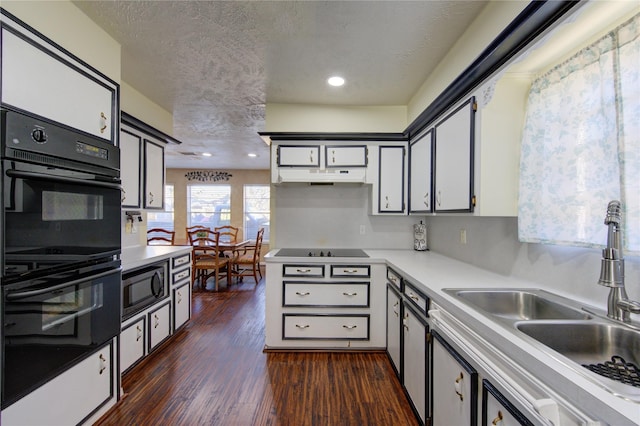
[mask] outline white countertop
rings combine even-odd
[[[123,271],[127,271],[133,269],[152,263],[178,255],[190,253],[192,248],[189,246],[159,246],[136,246],[124,248],[122,249],[121,258]]]
[[[347,263],[352,262],[385,263],[421,288],[433,301],[491,343],[506,355],[536,375],[542,381],[558,391],[579,407],[598,407],[598,415],[603,418],[610,419],[611,424],[640,424],[640,403],[627,400],[621,397],[616,396],[588,378],[588,374],[580,373],[567,366],[558,354],[524,336],[516,330],[485,315],[480,311],[473,309],[455,297],[441,290],[448,288],[537,288],[567,297],[551,288],[545,288],[539,284],[516,278],[501,275],[428,251],[422,252],[411,250],[365,250],[370,258],[284,257],[275,257],[276,248],[265,256],[265,262]],[[572,367],[580,367],[576,363]]]

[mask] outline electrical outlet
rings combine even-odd
[[[360,225],[360,235],[365,235],[366,231],[365,225]]]
[[[460,232],[460,243],[464,245],[467,244],[467,238],[466,229],[461,229]]]

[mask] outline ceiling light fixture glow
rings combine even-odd
[[[257,154],[255,153],[251,153],[247,154],[249,156],[247,157],[251,157],[253,158],[257,157]]]
[[[345,82],[344,78],[337,76],[331,76],[327,81],[328,84],[335,87],[339,87],[345,84]]]
[[[212,155],[211,153],[205,152],[201,154],[203,155],[201,156],[207,157],[211,157]]]

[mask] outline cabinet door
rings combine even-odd
[[[144,208],[149,209],[163,209],[164,189],[164,147],[146,139],[144,141],[144,171],[145,175],[144,184]]]
[[[123,329],[120,335],[120,367],[121,373],[124,372],[133,365],[145,355],[145,330],[146,326],[145,321],[145,317],[143,317]]]
[[[320,146],[316,145],[314,146],[304,146],[282,145],[277,146],[277,165],[283,167],[320,167]]]
[[[476,104],[474,97],[459,107],[435,126],[435,212],[472,212],[474,207],[473,198],[474,153],[475,113]]]
[[[466,425],[477,426],[478,382],[477,373],[437,332],[432,332],[432,378],[433,426]]]
[[[140,194],[141,182],[141,162],[142,138],[134,133],[124,130],[122,130],[120,134],[121,165],[122,197],[122,207],[126,207],[141,208]]]
[[[401,369],[400,359],[401,329],[401,300],[397,291],[392,288],[393,284],[387,284],[387,351],[394,367],[397,375],[400,375]]]
[[[112,369],[115,364],[114,359],[113,345],[109,344],[98,351],[45,384],[2,411],[2,424],[11,425],[21,424],[38,425],[74,425],[82,423],[90,414],[110,400],[115,397],[115,382],[112,375]]]
[[[423,425],[427,417],[427,357],[427,328],[426,324],[409,306],[405,304],[403,310],[404,313],[402,322],[403,328],[403,383],[413,405],[421,420]]]
[[[409,154],[410,161],[409,172],[409,213],[426,213],[432,211],[432,194],[431,187],[432,181],[431,177],[432,169],[432,142],[433,130],[431,129],[410,143]]]
[[[190,319],[191,313],[191,287],[190,283],[187,283],[173,290],[174,316],[174,330],[176,330],[186,323]]]
[[[500,392],[487,380],[483,379],[482,402],[482,426],[498,426],[515,425],[519,424],[523,426],[533,426],[533,423],[520,411]]]
[[[167,303],[148,314],[149,334],[149,353],[160,343],[170,336],[171,332],[171,310],[170,303]]]
[[[379,153],[378,195],[378,212],[383,213],[403,213],[405,209],[405,205],[404,194],[405,190],[404,186],[405,164],[405,146],[379,146]]]
[[[24,39],[15,35],[9,28],[2,28],[2,102],[48,119],[53,120],[107,140],[113,143],[114,138],[116,102],[118,89],[117,84],[88,67],[78,59],[65,52],[42,45],[33,40],[27,41],[29,35]]]
[[[342,146],[326,145],[325,150],[326,168],[337,167],[367,167],[367,147],[363,145],[361,146]]]

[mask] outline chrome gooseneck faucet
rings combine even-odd
[[[640,303],[635,301],[629,300],[625,289],[624,276],[624,261],[622,248],[621,225],[621,201],[613,200],[608,205],[607,214],[603,223],[608,226],[607,246],[603,251],[603,257],[601,263],[601,270],[598,284],[605,286],[610,288],[607,307],[607,316],[615,320],[626,322],[630,322],[630,313],[640,314]]]

